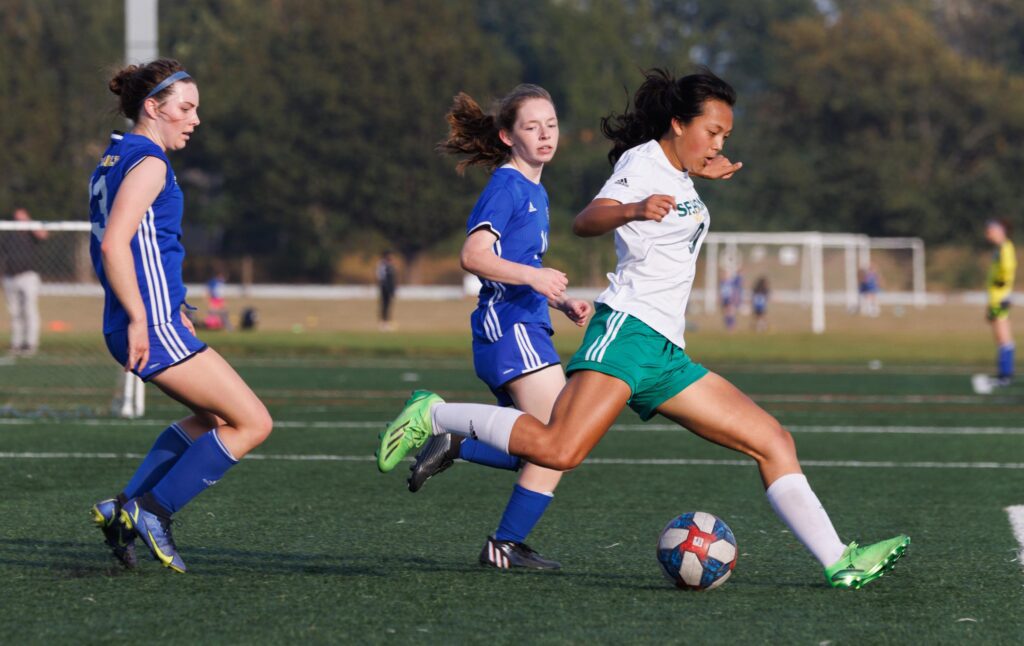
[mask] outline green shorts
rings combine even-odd
[[[583,342],[566,367],[566,374],[582,370],[591,370],[621,379],[631,388],[631,395],[628,404],[645,422],[655,415],[657,407],[706,375],[709,371],[701,365],[692,361],[685,351],[635,317],[598,303],[594,316],[587,329]]]

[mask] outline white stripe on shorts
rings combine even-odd
[[[598,337],[587,351],[584,358],[588,361],[592,361],[601,362],[607,347],[614,339],[617,334],[620,327],[628,316],[626,313],[615,311],[607,320],[605,333]]]
[[[159,339],[161,344],[168,353],[174,363],[178,362],[185,358],[185,355],[168,338],[165,325],[158,325],[153,326],[153,330]]]
[[[622,315],[618,321],[610,337],[603,345],[600,350],[596,359],[597,362],[602,362],[606,351],[610,345],[615,339],[622,326],[628,318],[628,314],[622,312]]]
[[[186,356],[190,353],[187,345],[181,337],[176,328],[170,322],[165,326],[169,337],[173,342],[177,343],[179,348]]]
[[[517,344],[519,348],[525,369],[524,372],[535,370],[540,367],[542,362],[538,354],[534,348],[525,328],[521,322],[513,325]]]
[[[188,347],[181,339],[177,332],[171,324],[162,324],[155,327],[157,333],[172,356],[176,354],[175,359],[176,362],[186,358],[190,353]]]

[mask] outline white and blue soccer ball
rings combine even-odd
[[[732,531],[721,519],[712,514],[704,512],[687,512],[669,522],[660,535],[657,552],[658,561],[665,575],[679,588],[693,590],[709,590],[720,586],[730,577],[738,558],[738,548]]]

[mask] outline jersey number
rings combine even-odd
[[[691,254],[694,253],[700,239],[700,238],[706,227],[706,223],[702,221],[694,234],[690,240],[689,250]]]
[[[97,203],[102,217],[102,222],[92,222],[92,234],[96,237],[98,241],[102,242],[105,231],[105,225],[109,215],[108,208],[108,194],[105,175],[101,175],[97,180],[90,188],[90,194],[94,197],[98,197]]]

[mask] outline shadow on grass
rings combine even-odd
[[[318,554],[277,552],[217,547],[185,547],[182,551],[191,573],[203,576],[236,576],[248,571],[257,574],[308,574],[342,576],[389,576],[377,559],[352,558],[344,554]],[[0,566],[37,570],[47,570],[62,578],[81,578],[103,576],[118,576],[135,573],[113,562],[103,565],[99,561],[107,551],[100,539],[94,542],[0,538]],[[156,565],[140,541],[136,545],[140,563],[137,571],[149,569]]]

